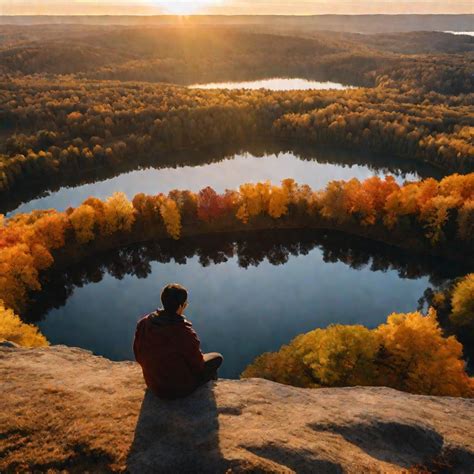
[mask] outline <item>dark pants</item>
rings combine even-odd
[[[221,365],[223,361],[223,356],[219,353],[213,352],[204,354],[204,369],[199,378],[198,385],[202,385],[206,383],[211,380],[217,380],[218,377],[217,372],[218,369]]]

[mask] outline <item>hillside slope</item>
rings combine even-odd
[[[204,387],[187,399],[171,402],[161,401],[145,391],[139,367],[132,362],[112,362],[83,350],[61,346],[39,349],[24,349],[3,344],[0,348],[0,388],[2,395],[2,409],[0,413],[0,472],[61,470],[104,472],[128,470],[133,473],[162,472],[308,472],[329,473],[406,472],[406,468],[423,465],[444,472],[471,472],[474,465],[474,400],[415,396],[384,388],[298,389],[258,379],[222,380]]]

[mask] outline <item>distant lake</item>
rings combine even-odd
[[[159,306],[160,288],[169,282],[180,282],[188,288],[190,296],[187,314],[202,341],[203,351],[221,351],[225,360],[220,376],[235,379],[258,354],[275,350],[298,334],[334,323],[359,324],[374,327],[385,321],[390,312],[406,312],[415,310],[419,299],[427,288],[449,276],[461,274],[449,265],[394,250],[389,247],[339,234],[310,231],[274,231],[252,233],[235,236],[205,236],[198,239],[159,242],[118,250],[102,256],[95,256],[77,266],[52,276],[32,306],[34,313],[26,315],[26,320],[35,322],[51,343],[82,347],[114,360],[133,360],[132,343],[136,323],[139,317]]]
[[[463,35],[474,36],[474,31],[444,31],[444,33],[448,33],[456,35]]]
[[[276,91],[295,90],[326,89],[332,89],[341,90],[353,88],[352,86],[328,81],[324,82],[309,80],[298,78],[270,78],[272,79],[267,79],[251,81],[235,82],[208,83],[200,84],[193,84],[187,87],[194,89],[249,89],[253,90],[262,88]]]
[[[124,192],[130,199],[140,192],[150,194],[167,193],[174,189],[188,189],[196,192],[207,186],[211,186],[218,192],[223,192],[227,189],[234,189],[243,183],[264,181],[268,180],[277,185],[285,178],[294,178],[298,183],[310,185],[314,189],[324,188],[330,180],[347,180],[353,178],[363,179],[375,175],[382,176],[392,173],[400,184],[405,180],[416,180],[437,173],[431,167],[393,158],[365,158],[360,155],[345,151],[335,152],[329,149],[322,149],[311,156],[299,157],[294,152],[267,153],[257,157],[251,153],[240,153],[221,160],[202,165],[187,165],[185,158],[182,166],[140,169],[120,174],[112,178],[90,182],[90,179],[71,187],[64,186],[52,192],[45,192],[42,196],[8,209],[12,211],[8,215],[20,212],[29,212],[36,209],[47,209],[52,208],[63,210],[70,206],[77,206],[90,196],[105,198],[118,191]],[[193,152],[189,152],[190,162],[192,162]]]

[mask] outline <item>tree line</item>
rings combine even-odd
[[[462,346],[454,336],[445,337],[438,323],[435,310],[431,309],[426,317],[418,312],[388,315],[387,322],[372,330],[360,325],[331,325],[324,329],[316,329],[308,333],[300,335],[276,352],[262,354],[243,371],[242,377],[259,377],[290,385],[313,388],[355,386],[387,386],[400,390],[423,395],[474,397],[474,378],[467,376],[462,358]]]
[[[153,262],[185,264],[191,259],[196,258],[201,266],[217,265],[235,259],[240,268],[256,267],[265,262],[277,266],[287,263],[293,256],[306,255],[317,247],[321,252],[323,261],[343,264],[357,270],[368,268],[373,272],[396,271],[401,279],[417,279],[428,276],[431,285],[438,290],[460,275],[464,275],[470,269],[461,262],[446,264],[446,260],[420,256],[416,258],[392,246],[352,236],[349,240],[347,234],[333,231],[328,239],[328,231],[308,229],[272,229],[257,232],[232,232],[208,234],[201,236],[184,237],[177,241],[172,239],[163,239],[132,245],[101,253],[99,257],[95,254],[81,258],[79,262],[66,268],[52,269],[42,276],[42,290],[30,292],[26,310],[22,312],[22,320],[28,322],[42,321],[51,309],[64,306],[77,287],[100,282],[106,274],[120,280],[127,275],[132,275],[138,278],[146,278],[151,274]]]
[[[391,176],[384,179],[373,177],[361,182],[356,179],[330,182],[325,190],[317,192],[288,178],[279,186],[268,183],[244,184],[238,189],[219,194],[209,187],[197,193],[175,190],[166,195],[149,196],[139,193],[130,202],[123,193],[117,193],[104,201],[91,197],[78,207],[59,212],[52,210],[20,214],[0,222],[0,297],[6,322],[12,320],[12,310],[21,313],[27,305],[29,292],[41,290],[41,273],[54,267],[56,258],[64,264],[84,257],[89,253],[118,247],[136,242],[169,237],[176,240],[183,236],[218,232],[276,228],[315,228],[340,230],[423,251],[457,256],[470,261],[473,254],[472,232],[474,228],[474,174],[464,176],[452,175],[439,181],[431,179],[399,186]],[[25,337],[19,321],[5,336],[27,343],[30,336]]]
[[[266,136],[275,140],[285,138],[316,145],[343,145],[352,149],[396,154],[404,159],[428,162],[446,171],[470,172],[473,168],[474,150],[472,139],[474,125],[471,110],[472,96],[446,96],[414,90],[404,91],[384,87],[338,91],[217,91],[191,90],[180,87],[148,84],[80,81],[71,78],[53,82],[31,77],[0,82],[0,118],[7,136],[0,149],[0,193],[12,192],[24,183],[56,180],[92,169],[105,168],[112,170],[126,163],[145,162],[150,155],[181,150],[201,150],[213,145],[224,147],[248,143]]]
[[[78,78],[106,80],[160,82],[183,84],[277,77],[299,77],[347,83],[357,86],[373,87],[388,79],[399,87],[408,86],[448,94],[468,93],[473,91],[472,67],[469,54],[472,50],[472,44],[465,40],[435,32],[418,35],[408,34],[387,36],[339,35],[332,33],[305,34],[295,30],[282,34],[266,29],[215,26],[183,27],[171,26],[156,28],[111,27],[105,30],[92,27],[67,28],[50,26],[42,28],[33,27],[19,35],[7,29],[5,33],[5,42],[0,47],[0,72],[17,75],[34,74],[73,74]],[[438,42],[438,50],[432,51],[432,44]]]

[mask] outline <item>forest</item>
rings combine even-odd
[[[92,168],[113,168],[119,163],[141,155],[142,162],[153,152],[200,149],[214,145],[242,144],[264,137],[319,144],[339,144],[355,150],[393,153],[408,160],[429,162],[448,172],[469,172],[473,170],[472,119],[473,62],[465,59],[472,57],[474,42],[453,45],[458,54],[403,54],[369,48],[364,42],[339,38],[332,34],[310,39],[214,28],[110,29],[105,33],[90,27],[70,28],[67,55],[59,36],[65,34],[64,27],[30,28],[27,34],[7,29],[0,51],[0,117],[5,138],[0,149],[0,194],[10,193],[24,183],[43,181],[60,182],[63,177]],[[182,83],[294,75],[346,82],[367,87],[336,91],[216,91],[194,90],[160,83]],[[130,168],[141,162],[135,158]]]
[[[336,230],[357,229],[360,234],[371,236],[385,232],[385,241],[390,234],[392,244],[405,245],[425,251],[441,252],[450,250],[445,244],[456,242],[458,256],[472,253],[474,173],[466,176],[452,175],[439,182],[432,179],[400,186],[389,177],[384,180],[373,176],[362,183],[355,179],[348,182],[331,182],[325,191],[313,191],[307,185],[300,186],[292,180],[285,180],[280,187],[268,183],[244,184],[238,190],[219,195],[210,187],[197,194],[187,191],[174,191],[167,195],[147,196],[139,193],[131,202],[122,194],[116,193],[105,202],[92,197],[75,209],[71,208],[62,213],[52,210],[21,214],[4,221],[0,229],[1,249],[0,298],[3,302],[2,334],[7,334],[9,339],[27,342],[41,341],[41,335],[30,326],[25,326],[12,311],[22,312],[27,306],[29,292],[41,290],[40,272],[51,268],[55,263],[54,255],[58,254],[61,261],[72,261],[93,251],[112,249],[122,245],[168,236],[176,240],[185,235],[275,227],[288,228],[310,227]],[[472,314],[466,310],[468,324],[472,324]],[[466,291],[466,298],[470,298],[470,292]]]
[[[295,148],[340,147],[367,154],[389,154],[404,162],[430,164],[442,175],[400,184],[392,176],[332,181],[322,190],[286,178],[281,184],[266,182],[242,183],[240,188],[218,193],[210,185],[198,192],[184,189],[152,195],[115,193],[105,200],[90,196],[80,206],[0,216],[0,337],[28,346],[49,344],[45,337],[23,317],[55,304],[47,291],[41,296],[49,276],[102,253],[157,241],[170,248],[158,258],[183,258],[197,250],[180,251],[180,239],[255,231],[321,230],[344,233],[383,243],[430,258],[442,258],[454,265],[464,263],[463,276],[426,291],[423,300],[431,309],[426,317],[421,312],[395,313],[377,327],[332,325],[297,337],[278,351],[263,354],[243,372],[243,377],[262,377],[288,384],[307,387],[359,385],[386,385],[415,393],[474,397],[474,381],[467,375],[463,355],[471,358],[474,345],[474,282],[470,273],[474,257],[474,39],[434,32],[363,35],[351,33],[309,31],[299,35],[287,25],[284,32],[274,26],[262,32],[253,26],[135,26],[57,25],[18,27],[0,25],[0,200],[1,204],[32,197],[69,184],[92,170],[104,178],[146,166],[153,155],[153,166],[177,166],[187,161],[195,165],[213,161],[209,149],[241,149],[263,142],[267,146]],[[186,87],[199,82],[254,80],[272,77],[291,77],[338,82],[351,87],[341,90],[206,90]],[[257,264],[266,255],[281,263],[289,250],[262,250],[257,246],[257,254],[233,249],[199,251],[203,261],[215,261],[238,254],[247,265]],[[350,263],[354,255],[339,258]]]
[[[112,23],[107,15],[83,15],[79,16],[61,15],[14,15],[5,12],[5,16],[0,17],[0,25],[16,28],[20,25],[28,29],[38,24],[44,29],[52,25],[57,28],[61,25],[66,25],[69,29],[75,26],[82,27],[86,26],[99,28],[110,24],[133,27],[184,26],[202,27],[211,25],[220,26],[232,26],[239,29],[250,28],[281,34],[290,34],[294,36],[306,36],[321,32],[343,32],[351,34],[403,34],[416,32],[469,31],[472,25],[473,15],[465,14],[412,14],[396,15],[392,14],[366,15],[352,15],[334,14],[298,16],[294,15],[206,15],[202,14],[186,16],[162,15],[147,16],[137,15],[115,15]]]
[[[473,170],[472,117],[468,100],[458,96],[448,97],[430,93],[431,105],[419,106],[419,101],[429,101],[422,92],[407,91],[403,96],[396,90],[382,88],[321,92],[223,91],[216,92],[155,85],[66,81],[53,83],[44,79],[14,79],[2,84],[2,120],[10,134],[3,143],[0,158],[0,192],[12,192],[24,182],[50,179],[60,182],[62,177],[93,168],[111,168],[133,157],[132,169],[152,151],[158,153],[181,150],[196,150],[214,145],[241,144],[266,137],[287,139],[311,143],[344,145],[353,149],[379,152],[390,151],[405,159],[427,162],[449,172],[457,171],[468,172]]]

